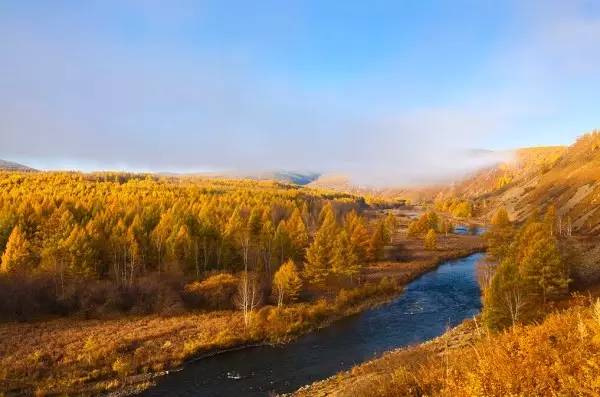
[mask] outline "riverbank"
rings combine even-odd
[[[349,369],[391,350],[433,339],[466,319],[473,318],[480,310],[480,293],[475,274],[476,263],[483,257],[482,252],[463,258],[447,261],[433,271],[423,275],[406,286],[401,296],[384,305],[338,321],[327,327],[280,346],[266,346],[238,351],[210,358],[188,366],[184,370],[159,379],[156,386],[144,393],[144,397],[159,397],[169,395],[233,396],[262,397],[279,393],[292,392],[303,386]]]
[[[600,366],[600,301],[581,296],[570,299],[569,308],[551,313],[539,323],[524,326],[519,324],[501,333],[488,333],[474,321],[467,321],[433,341],[405,349],[400,349],[319,382],[304,387],[289,395],[295,397],[382,397],[404,395],[450,396],[514,396],[577,395],[594,396],[600,393],[598,374]]]
[[[370,396],[377,395],[378,388],[387,383],[395,376],[406,376],[432,360],[442,360],[451,351],[472,345],[483,336],[483,330],[478,325],[475,319],[469,319],[436,338],[420,344],[390,351],[378,358],[356,366],[350,370],[342,372],[328,378],[303,387],[293,393],[285,394],[286,397],[321,397],[330,396],[343,397]]]
[[[127,388],[129,394],[143,390],[151,385],[150,381],[156,376],[178,368],[201,355],[217,353],[222,350],[261,343],[275,344],[288,342],[295,337],[325,326],[339,319],[376,306],[398,295],[400,287],[387,279],[377,284],[371,284],[339,294],[335,300],[298,304],[280,309],[268,306],[256,312],[249,328],[245,329],[241,313],[227,311],[166,317],[156,316],[130,317],[113,320],[81,320],[65,319],[25,324],[13,323],[0,326],[0,366],[2,370],[0,386],[3,392],[19,395],[66,393],[71,394],[98,394]]]
[[[236,347],[259,343],[283,343],[340,319],[386,302],[399,294],[402,285],[437,266],[441,261],[481,250],[483,246],[476,236],[450,236],[446,243],[441,238],[439,250],[428,252],[418,247],[421,242],[395,239],[391,251],[402,245],[405,257],[377,264],[367,269],[365,274],[369,284],[340,294],[334,299],[298,304],[281,309],[266,307],[256,313],[251,329],[244,330],[242,315],[232,311],[187,314],[168,317],[157,316],[129,317],[110,320],[86,320],[64,319],[25,324],[13,323],[0,325],[0,391],[26,395],[34,393],[40,395],[57,393],[78,394],[97,394],[120,391],[137,392],[152,385],[154,375],[179,368],[187,361],[202,355]]]

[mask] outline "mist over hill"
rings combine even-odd
[[[0,159],[0,170],[5,171],[34,171],[36,170],[28,166],[18,163],[10,161],[8,161]]]
[[[470,200],[479,204],[482,218],[490,216],[500,206],[505,206],[512,219],[518,222],[524,221],[536,211],[542,212],[550,205],[554,205],[563,225],[570,228],[573,233],[598,235],[600,230],[600,132],[595,131],[582,136],[570,146],[553,146],[522,148],[509,152],[494,153],[498,161],[475,169],[452,179],[435,183],[425,183],[421,185],[372,187],[355,184],[348,175],[324,174],[309,185],[319,187],[362,194],[378,195],[387,198],[400,199],[415,203],[430,203],[438,199],[453,197]],[[489,151],[477,151],[477,155],[482,154],[491,159]]]
[[[511,218],[517,221],[523,221],[537,211],[541,212],[551,205],[555,206],[561,222],[575,233],[596,235],[600,233],[600,158],[600,132],[594,131],[579,138],[576,142],[569,146],[535,147],[516,150],[514,160],[483,169],[437,192],[442,195],[452,195],[482,202],[489,213],[502,204],[507,209]]]

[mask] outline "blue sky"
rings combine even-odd
[[[362,182],[401,183],[462,171],[477,162],[462,161],[461,150],[474,148],[503,149],[534,145],[570,144],[579,135],[599,126],[596,94],[600,86],[600,6],[590,1],[470,1],[239,1],[88,1],[0,1],[0,158],[26,162],[41,168],[164,170],[168,171],[298,169],[345,173]]]

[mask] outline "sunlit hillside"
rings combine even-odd
[[[454,183],[450,191],[455,194],[473,197],[478,197],[495,192],[505,187],[510,184],[530,182],[534,179],[546,169],[552,166],[566,150],[566,147],[547,147],[525,148],[515,150],[509,155],[510,160],[479,170],[472,175],[458,182]]]
[[[569,233],[589,234],[595,235],[600,233],[600,214],[597,210],[600,198],[600,133],[592,132],[581,137],[572,145],[568,147],[535,148],[518,150],[513,164],[502,164],[491,169],[485,170],[457,184],[450,193],[484,203],[482,216],[501,205],[505,206],[514,220],[522,221],[535,211],[539,211],[551,204],[555,206],[561,222],[561,228],[569,229]]]

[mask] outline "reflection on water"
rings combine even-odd
[[[304,385],[330,376],[391,349],[421,342],[438,336],[447,329],[477,314],[481,307],[480,292],[475,276],[475,264],[483,254],[474,254],[466,258],[448,261],[436,270],[422,276],[407,286],[404,293],[391,303],[336,322],[331,326],[301,338],[294,342],[284,346],[252,348],[218,355],[189,365],[182,371],[173,373],[160,379],[158,386],[144,393],[145,396],[264,396],[274,393],[290,392]]]
[[[481,226],[476,226],[472,231],[469,226],[465,225],[458,225],[454,227],[454,232],[455,234],[464,235],[472,234],[477,235],[482,235],[486,232],[486,228]]]

